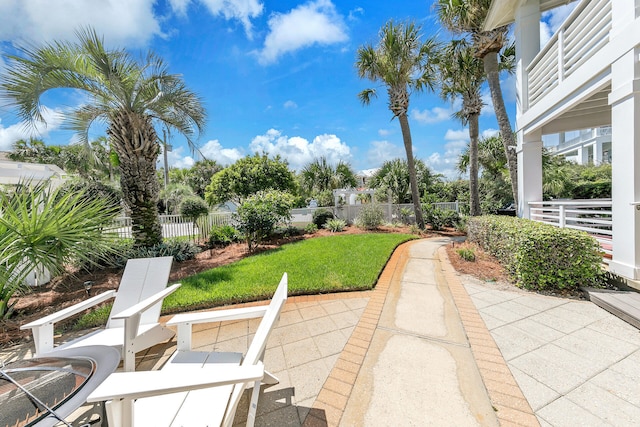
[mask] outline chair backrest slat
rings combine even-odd
[[[115,314],[129,308],[144,299],[152,296],[166,288],[171,268],[173,256],[164,257],[131,259],[128,260],[111,310],[111,314]],[[142,315],[140,324],[150,324],[157,323],[160,313],[162,302],[159,303],[145,311]],[[124,320],[120,319],[115,320],[110,317],[106,327],[124,327]]]

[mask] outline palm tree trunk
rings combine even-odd
[[[517,160],[516,145],[512,129],[504,103],[499,78],[499,71],[497,57],[498,53],[490,52],[483,57],[483,63],[489,86],[496,116],[502,137],[508,167],[511,180],[511,184],[514,203],[518,207],[518,187]]]
[[[479,114],[470,114],[468,119],[469,125],[470,146],[469,151],[469,177],[470,199],[470,216],[476,216],[480,215],[480,208],[478,184],[478,149],[479,123]]]
[[[425,229],[425,225],[423,216],[421,206],[417,183],[417,178],[413,153],[412,150],[412,141],[408,119],[406,113],[398,115],[398,117],[401,127],[405,149],[407,157],[407,163],[409,171],[410,184],[411,188],[412,199],[414,206],[416,221],[417,225],[421,230]]]
[[[159,188],[156,176],[156,163],[160,148],[156,142],[157,136],[149,118],[138,117],[133,114],[115,114],[107,131],[113,142],[114,149],[118,155],[120,163],[119,167],[121,175],[120,179],[123,198],[131,212],[134,246],[141,247],[150,247],[162,242],[162,229],[159,219],[157,204]]]

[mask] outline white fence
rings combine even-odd
[[[414,204],[393,204],[383,203],[377,205],[382,208],[385,215],[385,220],[389,222],[398,222],[402,221],[404,216],[407,216],[409,221],[415,222]],[[365,205],[344,205],[334,209],[334,212],[337,217],[344,220],[348,223],[352,223]],[[460,213],[460,203],[456,201],[457,202],[444,202],[431,204],[432,207],[438,208],[444,210],[452,210]]]
[[[543,222],[556,226],[576,229],[586,232],[592,236],[599,242],[602,249],[605,254],[610,257],[612,254],[612,203],[611,199],[592,199],[590,200],[573,200],[559,201],[529,202],[532,220]]]
[[[231,213],[224,212],[222,213],[211,213],[207,216],[199,219],[194,227],[193,222],[180,215],[160,215],[160,222],[162,226],[164,238],[187,237],[194,239],[198,236],[205,238],[208,236],[209,232],[214,225],[223,225],[230,224],[231,220]],[[132,221],[130,217],[120,217],[115,220],[110,231],[117,233],[120,238],[132,238]]]

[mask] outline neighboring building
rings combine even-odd
[[[59,186],[67,177],[67,173],[58,166],[50,164],[40,164],[21,162],[16,162],[8,160],[0,160],[0,185],[15,185],[21,182],[29,181],[34,182],[39,182],[49,180],[53,186]]]
[[[562,156],[569,160],[581,165],[594,164],[592,165],[611,164],[611,128],[608,126],[596,128],[577,131],[578,135],[570,138],[569,136],[577,132],[567,133],[560,133],[558,136],[559,139],[558,144],[548,147],[549,151],[552,155]]]
[[[608,267],[613,274],[640,281],[640,212],[635,208],[640,202],[640,0],[584,0],[577,2],[576,7],[545,46],[540,46],[540,31],[541,13],[567,3],[567,0],[493,0],[485,24],[485,30],[514,22],[516,46],[517,135],[519,216],[529,218],[531,213],[530,202],[542,202],[542,136],[551,134],[604,126],[611,126],[612,172],[612,258]]]
[[[356,188],[360,189],[364,189],[369,188],[369,182],[378,170],[380,168],[373,168],[375,169],[370,169],[359,171],[356,174],[357,183]]]

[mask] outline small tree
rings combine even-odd
[[[291,220],[291,210],[295,201],[294,196],[289,193],[275,190],[261,191],[249,197],[239,206],[237,212],[232,216],[237,223],[237,228],[243,235],[247,243],[249,252],[253,250],[260,245],[263,240],[271,235],[277,224]]]
[[[193,226],[192,231],[195,236],[196,223],[199,218],[205,215],[209,212],[207,203],[204,200],[197,196],[190,196],[183,199],[179,207],[180,214],[187,218],[192,222]]]

